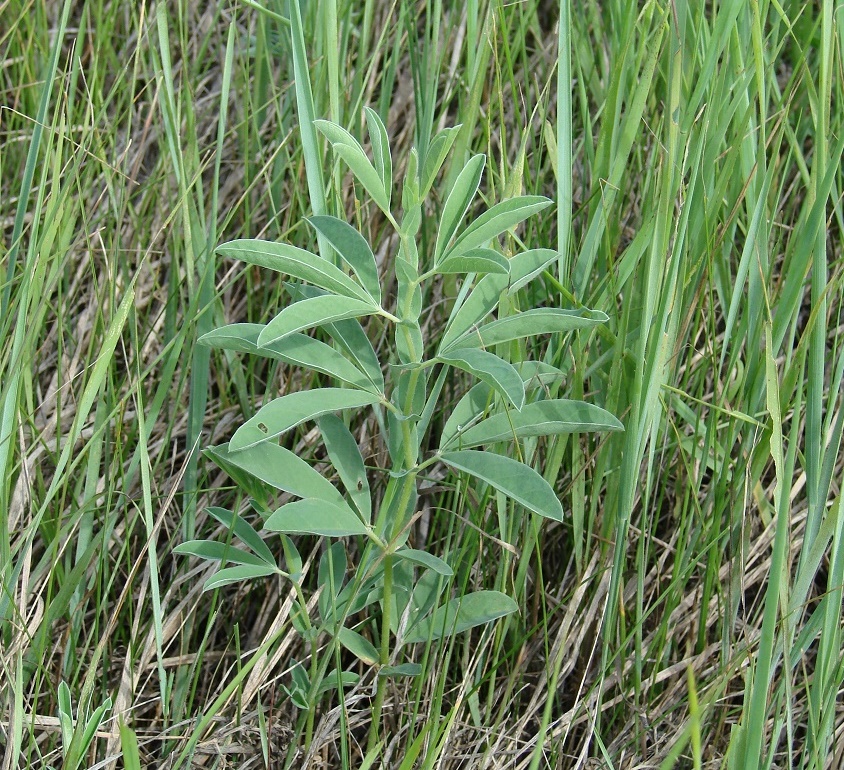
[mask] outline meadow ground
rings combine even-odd
[[[831,2],[658,0],[555,3],[526,0],[303,2],[301,29],[285,2],[0,2],[0,768],[164,767],[171,768],[841,768],[844,764],[842,604],[844,527],[841,505],[844,349],[842,262],[844,109],[844,6]],[[443,588],[456,598],[482,588],[507,593],[519,609],[495,622],[405,651],[419,675],[394,678],[375,695],[376,671],[322,632],[305,644],[290,612],[300,598],[318,618],[321,540],[296,537],[304,562],[299,593],[280,575],[202,590],[216,566],[173,550],[185,540],[228,536],[208,507],[223,506],[259,523],[243,492],[200,450],[226,441],[267,397],[326,386],[326,376],[196,344],[201,333],[228,322],[265,323],[291,299],[278,277],[213,251],[224,240],[256,237],[316,250],[317,238],[303,218],[324,211],[353,222],[372,244],[390,300],[397,243],[385,217],[309,120],[324,117],[347,128],[371,156],[363,108],[378,112],[389,132],[397,206],[413,145],[424,158],[439,130],[460,125],[419,224],[420,261],[430,260],[445,202],[471,155],[486,154],[486,171],[464,221],[514,195],[545,195],[555,201],[493,244],[506,257],[541,246],[559,253],[540,275],[508,298],[508,313],[541,307],[586,308],[606,314],[607,322],[569,334],[542,334],[505,347],[511,363],[534,358],[560,369],[556,396],[589,401],[619,417],[625,432],[552,435],[508,444],[552,485],[565,510],[561,523],[539,518],[480,480],[435,466],[423,482],[411,542],[448,562],[456,574]],[[374,499],[383,494],[387,453],[371,410],[346,413],[365,458]],[[433,341],[464,289],[463,276],[435,279],[423,299],[423,326]],[[351,678],[297,706],[296,676],[320,655],[337,660]],[[305,423],[284,444],[336,482],[313,425]],[[378,318],[363,325],[386,372],[397,353]],[[469,373],[444,379],[441,395],[446,416],[473,383]],[[379,644],[378,601],[355,627],[364,641]],[[283,565],[281,539],[267,531],[264,542]],[[349,537],[344,547],[354,562],[363,538]]]

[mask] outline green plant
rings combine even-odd
[[[291,277],[287,290],[292,301],[265,325],[235,323],[203,335],[204,345],[253,354],[322,373],[334,386],[288,393],[268,402],[236,431],[228,443],[205,451],[250,497],[265,530],[280,533],[286,569],[281,569],[260,534],[239,514],[215,507],[209,513],[229,530],[228,543],[194,540],[181,544],[176,551],[221,561],[221,569],[206,583],[206,590],[248,579],[279,575],[291,581],[298,596],[290,620],[311,648],[308,668],[293,660],[288,691],[294,703],[307,712],[309,741],[315,704],[327,690],[357,682],[357,673],[341,670],[341,646],[378,672],[369,750],[377,743],[386,677],[416,675],[422,667],[401,656],[406,647],[455,634],[515,612],[517,604],[503,592],[483,590],[448,598],[452,569],[446,559],[408,546],[421,476],[438,462],[497,490],[535,514],[562,521],[563,507],[549,483],[532,467],[510,456],[511,441],[554,434],[623,429],[617,418],[595,405],[550,396],[563,375],[558,369],[538,361],[508,362],[511,344],[528,336],[590,328],[606,320],[605,314],[581,308],[538,307],[519,313],[509,298],[559,257],[555,250],[534,248],[506,257],[496,247],[498,237],[552,202],[541,196],[521,196],[498,203],[461,228],[478,189],[486,157],[471,156],[444,199],[431,254],[419,253],[419,233],[425,204],[459,128],[439,132],[423,156],[411,150],[404,179],[400,220],[392,215],[392,162],[386,129],[375,111],[365,110],[375,164],[348,131],[329,121],[315,123],[393,227],[400,243],[389,274],[382,281],[374,253],[362,235],[345,221],[326,215],[309,218],[323,249],[319,255],[285,244],[242,239],[218,247],[217,252]],[[372,408],[392,463],[390,470],[367,468],[353,432],[335,413]],[[326,453],[342,484],[343,492],[278,440],[306,421],[316,421]],[[422,326],[424,288],[445,275],[465,275],[444,328],[427,339]],[[315,535],[336,540],[322,554],[317,575],[319,623],[309,616],[302,580],[302,560],[290,534]],[[468,373],[478,382],[458,401],[438,431],[435,452],[424,453],[446,407],[441,395],[450,369]],[[359,319],[367,317],[393,328],[393,359],[383,368]],[[358,561],[347,580],[349,554],[342,538],[362,538]],[[270,488],[300,498],[274,508]],[[394,275],[397,290],[393,310],[384,308]],[[320,328],[333,345],[304,332]],[[331,643],[320,653],[320,642],[327,635]]]

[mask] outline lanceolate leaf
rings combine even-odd
[[[434,263],[438,264],[457,230],[469,206],[477,191],[483,171],[486,159],[484,155],[475,155],[468,162],[458,176],[450,193],[443,207],[436,242]]]
[[[225,561],[232,564],[248,564],[258,566],[266,566],[268,562],[253,554],[222,542],[207,540],[190,540],[178,545],[173,549],[175,553],[192,555],[208,560]]]
[[[330,460],[339,473],[340,477],[354,504],[365,521],[371,521],[371,494],[363,458],[354,437],[341,419],[333,414],[325,414],[317,420]]]
[[[472,374],[488,384],[496,390],[518,410],[523,407],[525,398],[525,391],[522,378],[516,369],[509,363],[491,353],[479,349],[467,348],[452,351],[438,356],[439,360],[450,365]]]
[[[448,465],[456,470],[465,472],[485,482],[535,513],[559,521],[563,518],[562,506],[548,482],[531,467],[512,459],[487,451],[465,450],[443,453],[440,458]]]
[[[358,150],[347,145],[335,145],[334,150],[346,163],[360,183],[382,211],[389,212],[390,208],[390,199],[377,172],[363,151]]]
[[[555,308],[536,308],[487,323],[468,332],[447,346],[446,350],[451,350],[457,347],[487,347],[504,342],[544,333],[565,332],[593,327],[607,321],[607,316],[601,312],[584,309],[578,310],[570,310]]]
[[[541,273],[546,266],[557,258],[557,252],[549,249],[536,249],[517,254],[509,260],[509,276],[490,274],[482,278],[471,292],[463,304],[453,311],[439,348],[445,349],[468,330],[481,323],[498,304],[502,293],[506,291],[510,293],[520,288]]]
[[[420,197],[424,198],[428,194],[439,171],[462,126],[458,125],[453,127],[447,128],[437,134],[432,140],[428,148],[420,174]]]
[[[282,361],[289,364],[319,371],[361,389],[373,391],[375,387],[368,377],[337,350],[321,341],[300,333],[292,333],[270,344],[263,346],[258,346],[258,338],[265,325],[243,323],[224,326],[207,333],[199,339],[200,343],[221,349],[234,350]]]
[[[253,446],[277,436],[307,420],[313,419],[327,413],[344,409],[356,409],[378,403],[380,399],[373,394],[349,389],[323,388],[321,389],[291,393],[274,400],[259,410],[256,415],[249,420],[236,431],[229,444],[229,449],[233,452]]]
[[[216,252],[224,256],[239,259],[255,265],[271,269],[294,277],[334,293],[372,304],[371,300],[365,290],[334,265],[321,257],[288,244],[257,240],[237,240],[219,246]]]
[[[346,222],[333,216],[314,216],[308,220],[311,225],[327,239],[344,260],[353,270],[361,283],[376,305],[381,302],[381,290],[375,257],[366,239],[353,227]]]
[[[448,256],[438,265],[437,272],[443,274],[477,273],[498,274],[508,274],[510,265],[506,257],[491,249],[478,248],[467,252]]]
[[[238,565],[238,566],[222,569],[206,581],[202,590],[207,591],[219,588],[230,584],[241,583],[247,580],[270,576],[278,573],[278,568],[268,565]]]
[[[375,314],[381,309],[370,303],[346,297],[328,294],[299,301],[286,307],[268,323],[258,337],[259,346],[269,345],[292,333],[341,320]]]
[[[275,565],[275,558],[265,542],[250,524],[239,515],[223,508],[215,507],[208,507],[208,512],[211,516],[233,532],[235,536],[252,549],[265,562]]]
[[[360,634],[346,627],[341,627],[337,637],[340,643],[360,660],[369,665],[375,665],[379,662],[380,658],[377,650],[372,643]]]
[[[464,395],[450,413],[440,435],[441,449],[449,446],[457,435],[482,418],[493,405],[493,389],[484,382],[479,382]],[[514,365],[522,378],[527,393],[540,387],[562,381],[564,375],[559,369],[539,361],[524,361]]]
[[[365,526],[348,506],[343,507],[329,503],[323,500],[307,499],[283,505],[266,520],[265,529],[278,532],[312,534],[330,537],[338,537],[367,534]]]
[[[341,493],[326,479],[305,461],[292,452],[274,442],[263,442],[238,451],[230,451],[228,443],[218,446],[213,449],[224,461],[246,472],[274,488],[287,492],[297,497],[322,499],[339,505],[345,502]]]
[[[404,548],[397,551],[394,554],[396,558],[402,559],[434,571],[435,573],[446,577],[454,575],[452,568],[443,560],[425,551]]]
[[[364,107],[376,170],[381,178],[382,184],[387,196],[386,201],[389,209],[393,180],[392,176],[393,172],[389,141],[386,129],[378,113],[368,107]]]
[[[379,361],[369,340],[359,322],[353,318],[326,324],[325,329],[328,333],[375,385],[378,392],[384,393],[385,384]],[[288,287],[292,295],[306,298],[322,296],[322,290],[309,286],[301,284]]]
[[[519,223],[533,214],[551,205],[552,201],[542,196],[523,196],[499,202],[482,214],[461,234],[448,255],[458,255],[484,245],[489,241]]]
[[[525,405],[521,412],[498,413],[465,430],[459,437],[453,435],[450,443],[459,443],[462,448],[527,437],[557,434],[623,430],[623,425],[612,415],[602,408],[585,402],[563,399],[539,401]]]
[[[492,621],[517,611],[519,607],[513,599],[498,591],[478,591],[451,600],[447,604],[436,609],[430,616],[425,618],[408,632],[403,641],[410,644],[443,638]]]

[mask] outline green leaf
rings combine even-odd
[[[317,694],[320,696],[338,687],[338,681],[337,672],[333,671],[326,674],[319,686]],[[360,675],[354,672],[345,671],[340,673],[340,682],[343,688],[349,688],[354,687],[360,682]]]
[[[322,499],[332,503],[341,504],[345,502],[341,493],[326,479],[305,461],[289,450],[273,442],[263,442],[238,451],[231,451],[228,443],[213,448],[214,452],[227,463],[235,466],[274,488],[287,492],[297,497]],[[240,535],[240,531],[236,529],[236,533],[246,542],[246,538]]]
[[[331,292],[371,304],[371,299],[365,290],[334,265],[321,257],[288,244],[257,240],[246,239],[233,241],[219,246],[215,251],[224,256],[239,259],[248,263],[271,269],[307,282]]]
[[[488,451],[462,450],[441,454],[441,460],[456,470],[465,472],[483,481],[511,498],[529,510],[548,518],[562,522],[563,514],[562,506],[553,489],[544,478],[531,467],[512,459]]]
[[[381,179],[386,195],[387,208],[389,209],[391,197],[393,171],[389,141],[386,129],[378,113],[368,107],[364,107],[370,139],[372,147],[375,165],[377,171]]]
[[[539,275],[545,267],[557,258],[557,252],[549,249],[538,249],[515,254],[509,261],[510,275],[488,274],[479,281],[462,305],[456,306],[451,315],[440,345],[441,350],[445,349],[468,330],[476,326],[498,306],[502,292],[506,291],[511,294]]]
[[[272,531],[291,533],[313,534],[329,537],[341,537],[353,535],[364,535],[367,531],[363,523],[348,506],[342,507],[322,500],[310,498],[281,506],[266,521],[265,528]]]
[[[335,153],[341,157],[378,206],[385,212],[389,212],[390,198],[380,176],[367,157],[359,143],[344,129],[338,125],[326,120],[315,120],[314,124],[329,140]]]
[[[448,246],[458,229],[477,191],[484,168],[486,159],[485,155],[473,155],[459,174],[443,207],[438,230],[434,259],[434,264],[438,265]]]
[[[267,566],[267,562],[254,554],[224,543],[208,540],[190,540],[176,546],[173,551],[178,554],[192,555],[201,558],[214,561],[224,561],[234,564],[247,564],[257,566]]]
[[[454,574],[452,568],[443,560],[425,551],[404,548],[394,552],[395,557],[405,560],[431,570],[437,574],[442,576],[449,577]]]
[[[242,323],[220,327],[200,337],[199,343],[222,349],[248,353],[321,372],[363,390],[375,390],[370,378],[330,345],[300,333],[292,333],[266,346],[258,346],[258,337],[265,326],[260,324]]]
[[[445,349],[451,350],[459,346],[487,347],[517,339],[540,334],[570,331],[591,328],[608,320],[604,313],[585,309],[571,310],[556,308],[537,308],[495,320],[467,332],[461,337],[448,345]]]
[[[418,643],[450,636],[492,621],[517,611],[519,607],[513,599],[498,591],[478,591],[453,599],[417,624],[404,639],[404,643]]]
[[[341,219],[331,216],[313,216],[307,220],[318,232],[322,234],[352,269],[376,306],[381,302],[381,289],[375,257],[366,239],[353,227]]]
[[[508,259],[492,249],[479,248],[460,254],[448,254],[436,268],[438,273],[444,274],[475,273],[498,274],[509,274],[510,264]]]
[[[440,435],[441,448],[448,446],[458,434],[482,418],[494,403],[492,387],[483,382],[479,382],[468,391],[451,411]],[[539,361],[524,361],[514,365],[524,382],[526,392],[531,392],[541,387],[563,381],[564,374],[557,368]]]
[[[522,378],[516,369],[509,363],[489,352],[477,349],[470,348],[455,350],[438,356],[438,360],[472,374],[495,389],[519,411],[524,405],[525,397],[525,391]]]
[[[286,307],[267,324],[258,336],[258,344],[262,347],[273,344],[288,335],[306,329],[346,319],[372,315],[380,311],[380,307],[356,299],[328,294],[298,301]]]
[[[256,565],[239,565],[239,566],[227,568],[220,570],[207,580],[203,587],[203,591],[207,591],[217,589],[227,585],[244,582],[248,580],[266,577],[278,573],[278,569],[269,565],[258,566]]]
[[[417,663],[405,663],[393,666],[384,666],[379,669],[378,676],[385,677],[397,677],[406,676],[413,677],[418,676],[422,673],[423,669],[421,665]]]
[[[380,659],[379,653],[372,643],[360,634],[352,630],[345,627],[341,627],[337,635],[339,642],[344,647],[362,661],[369,665],[376,665]]]
[[[303,422],[331,412],[346,409],[356,409],[378,403],[380,399],[373,394],[348,389],[332,388],[323,388],[288,394],[275,399],[261,409],[235,432],[229,444],[229,450],[233,452],[253,446],[278,436]]]
[[[352,318],[325,325],[325,330],[332,338],[348,355],[357,366],[371,381],[376,387],[377,392],[383,393],[385,385],[380,363],[369,340],[360,323]],[[295,296],[306,297],[321,296],[322,290],[302,284],[288,286],[288,290]]]
[[[341,419],[331,413],[318,418],[317,423],[320,430],[331,461],[338,473],[355,506],[366,522],[371,522],[371,494],[363,458],[354,437]]]
[[[429,192],[442,165],[459,133],[461,125],[457,125],[440,131],[431,141],[425,157],[420,181],[421,187],[419,198],[423,199]]]
[[[119,731],[124,770],[141,770],[141,763],[139,750],[139,746],[136,734],[132,728],[125,724],[122,718],[119,719]]]
[[[551,205],[552,201],[543,196],[523,196],[499,202],[483,213],[469,225],[460,236],[447,256],[463,254],[476,248],[484,245],[491,240],[535,213]]]
[[[280,534],[280,538],[282,543],[287,571],[291,580],[295,582],[300,582],[302,576],[303,564],[301,556],[293,541],[286,534]]]
[[[610,413],[598,406],[581,401],[555,399],[534,402],[526,405],[519,413],[498,413],[466,429],[459,437],[460,447],[468,447],[534,436],[602,431],[624,431],[622,423]],[[453,435],[448,443],[453,443],[458,437]]]
[[[275,557],[261,537],[251,525],[239,515],[223,508],[215,507],[209,507],[207,510],[210,515],[230,530],[245,544],[266,563],[275,566]]]

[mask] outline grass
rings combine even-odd
[[[574,768],[592,759],[595,767],[837,768],[841,763],[843,524],[841,505],[844,354],[842,300],[842,10],[832,3],[562,2],[564,25],[549,2],[309,2],[289,19],[286,4],[202,4],[46,3],[0,1],[0,563],[0,767],[159,767]],[[364,105],[374,107],[388,126],[397,172],[443,126],[461,124],[454,157],[436,184],[440,203],[471,151],[490,158],[481,190],[487,205],[518,192],[553,196],[559,209],[529,220],[505,246],[558,247],[558,266],[513,297],[513,308],[584,305],[609,315],[608,324],[570,339],[538,338],[510,357],[540,357],[567,372],[556,395],[593,401],[622,418],[626,433],[526,442],[519,449],[556,488],[568,515],[562,525],[539,521],[494,492],[444,474],[430,477],[414,539],[455,566],[455,590],[500,589],[518,601],[520,614],[423,651],[423,674],[385,692],[382,741],[366,752],[373,682],[322,700],[305,750],[306,722],[288,698],[291,661],[309,658],[288,617],[293,599],[283,584],[265,580],[202,594],[208,567],[171,552],[185,538],[221,533],[206,507],[245,505],[228,478],[200,456],[197,448],[224,441],[263,398],[314,384],[291,372],[196,346],[201,331],[226,322],[266,320],[284,302],[280,285],[213,254],[216,244],[235,237],[264,237],[323,249],[301,218],[323,210],[360,225],[381,260],[395,253],[383,221],[307,119],[331,118],[362,137]],[[355,424],[369,463],[384,468],[385,455],[362,416]],[[425,301],[432,314],[446,313],[461,284],[450,280]],[[293,447],[304,459],[321,463],[306,427]],[[111,706],[86,744],[85,719],[110,697]],[[390,343],[373,321],[368,335],[386,360]],[[304,569],[313,576],[319,556],[303,538]],[[444,386],[455,402],[469,382],[455,379]],[[436,230],[425,218],[422,239],[432,249]]]

